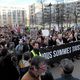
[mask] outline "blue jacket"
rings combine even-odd
[[[23,44],[18,44],[15,49],[16,54],[19,55],[23,53]]]

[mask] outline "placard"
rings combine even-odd
[[[49,36],[49,30],[42,30],[42,36]]]

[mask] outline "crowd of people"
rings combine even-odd
[[[0,35],[0,75],[2,76],[0,76],[2,80],[6,80],[4,79],[11,80],[54,80],[52,74],[50,73],[46,63],[47,63],[45,59],[42,56],[41,58],[41,54],[39,50],[39,49],[43,47],[54,46],[56,46],[69,43],[80,40],[80,36],[79,32],[80,32],[77,28],[77,30],[68,29],[68,30],[62,32],[58,32],[53,30],[52,31],[49,36],[45,37],[47,36],[42,36],[41,30],[39,30],[37,34],[37,38],[33,39],[30,37],[29,36],[30,34],[26,32],[25,31],[22,35],[22,33],[16,33],[15,31],[11,30],[7,32],[2,32]],[[56,80],[79,80],[70,75],[73,71],[74,67],[72,62],[67,59],[64,60],[60,63],[64,65],[62,67],[64,74],[64,76],[61,76],[63,77]],[[41,75],[41,79],[40,77]]]

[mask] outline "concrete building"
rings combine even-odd
[[[0,26],[4,26],[4,25],[8,26],[12,26],[12,27],[16,26],[23,25],[25,26],[27,21],[25,20],[27,20],[27,16],[25,8],[17,7],[0,7]]]
[[[40,25],[42,22],[42,9],[41,4],[33,4],[29,6],[29,11],[30,23],[30,27],[36,27],[36,25]]]
[[[41,24],[42,25],[44,22],[44,25],[47,24],[48,25],[51,21],[51,26],[55,26],[56,23],[58,27],[59,26],[67,26],[68,27],[76,25],[77,26],[80,22],[80,1],[75,1],[77,2],[63,3],[51,4],[51,6],[48,5],[50,4],[43,4],[43,13],[42,10],[42,5],[37,4],[39,7],[40,5],[40,8],[36,6],[36,4],[32,6],[31,5],[30,14],[30,18],[31,20],[30,21],[32,25],[34,25],[38,24],[36,25]],[[45,21],[43,22],[41,21]]]
[[[80,1],[78,1],[76,2],[77,6],[76,4],[76,9],[78,21],[77,21],[80,25]]]
[[[66,23],[70,25],[75,25],[76,27],[79,23],[80,25],[80,1],[76,1],[76,2],[67,3],[63,4],[65,5],[64,10],[65,19]]]
[[[45,27],[45,24],[49,24],[50,18],[50,6],[47,6],[50,4],[43,4],[43,11],[42,8],[42,4],[32,4],[29,8],[30,24],[31,26],[32,27],[39,25],[38,26],[40,25],[43,26],[43,22]],[[54,10],[54,6],[52,4],[51,9],[51,22],[54,22],[54,13],[53,15]]]

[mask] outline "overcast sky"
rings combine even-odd
[[[0,5],[3,6],[13,6],[11,5],[16,6],[27,6],[33,3],[37,3],[39,1],[37,0],[0,0]],[[51,3],[49,2],[54,3],[58,2],[56,1],[61,2],[68,2],[79,1],[77,0],[45,0],[44,4],[45,3]]]

